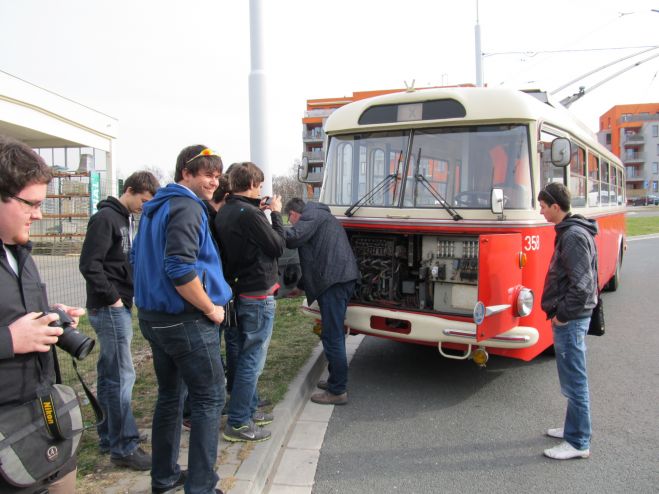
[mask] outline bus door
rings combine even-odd
[[[521,234],[494,234],[492,235],[481,235],[479,241],[479,256],[478,301],[474,310],[474,320],[477,325],[476,340],[480,341],[488,339],[507,331],[518,325],[519,321],[517,314],[516,303],[517,295],[521,286],[522,278],[521,258],[522,254],[522,239]]]

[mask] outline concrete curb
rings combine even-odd
[[[255,445],[254,449],[242,463],[234,475],[236,482],[228,492],[232,494],[261,494],[269,477],[272,473],[281,448],[285,445],[289,432],[295,423],[298,416],[307,401],[310,394],[326,367],[326,360],[323,353],[322,344],[319,343],[305,364],[291,383],[284,399],[272,410],[276,420],[266,428],[272,432],[271,440]]]

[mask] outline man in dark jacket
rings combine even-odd
[[[156,178],[149,172],[143,171],[131,174],[125,182],[122,195],[118,198],[110,197],[98,203],[98,212],[90,218],[79,261],[79,268],[86,281],[87,301],[89,320],[97,335],[100,346],[100,354],[97,364],[97,387],[98,399],[107,420],[97,427],[101,453],[110,453],[112,464],[147,471],[151,466],[151,457],[139,447],[140,436],[131,408],[132,390],[135,380],[135,372],[131,358],[133,289],[132,270],[128,259],[133,237],[133,214],[141,212],[143,203],[151,199],[159,186]]]
[[[586,364],[586,350],[585,339],[593,309],[596,305],[598,293],[597,249],[594,239],[598,231],[596,222],[570,213],[570,192],[562,183],[549,183],[538,195],[542,214],[547,221],[556,225],[555,248],[545,281],[541,303],[542,308],[551,320],[559,379],[562,393],[568,401],[564,427],[548,429],[547,435],[564,440],[558,446],[545,450],[544,454],[551,458],[561,460],[576,458],[587,458],[590,454],[591,424],[589,391]]]
[[[29,240],[30,224],[42,218],[41,206],[46,196],[47,186],[53,175],[41,157],[28,146],[15,140],[0,136],[0,410],[35,400],[39,384],[52,384],[60,381],[56,368],[56,357],[54,346],[62,332],[62,328],[48,326],[59,318],[56,314],[42,315],[48,308],[45,291],[31,253],[31,244]],[[46,492],[53,494],[69,494],[75,491],[75,459],[72,459],[50,478],[33,486],[25,488],[11,487],[0,475],[0,491],[4,494],[27,494]],[[60,305],[76,321],[85,311]]]
[[[327,381],[320,381],[318,385],[324,391],[311,395],[311,401],[321,404],[345,404],[348,400],[347,392],[348,370],[345,342],[344,321],[348,302],[353,294],[356,280],[360,277],[355,257],[344,229],[325,204],[309,202],[305,204],[300,198],[292,198],[286,205],[284,210],[294,227],[285,231],[287,248],[298,248],[304,288],[309,306],[316,299],[320,308],[323,327],[321,336],[324,352],[328,361],[329,377]]]
[[[258,410],[257,383],[263,369],[272,332],[275,312],[274,295],[279,286],[277,259],[283,254],[285,246],[280,197],[275,195],[268,206],[261,198],[261,188],[264,177],[263,173],[253,162],[233,164],[229,177],[231,193],[215,218],[215,226],[220,242],[226,277],[233,290],[238,322],[238,334],[240,347],[228,410],[228,419],[222,436],[229,441],[259,442],[269,439],[271,433],[261,427],[273,421],[272,415]],[[264,210],[270,207],[272,225],[268,222]]]
[[[224,402],[224,373],[219,350],[220,325],[224,317],[223,307],[231,298],[231,291],[224,278],[218,252],[208,224],[208,217],[203,200],[211,200],[223,168],[219,155],[202,145],[184,147],[177,157],[174,183],[159,189],[151,201],[145,204],[132,251],[135,297],[141,331],[151,346],[158,385],[158,397],[153,417],[152,438],[152,492],[165,492],[185,483],[185,491],[206,494],[221,492],[215,487],[219,479],[215,469],[222,406]],[[188,392],[191,412],[191,426],[187,474],[178,464],[185,384]]]

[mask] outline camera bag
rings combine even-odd
[[[53,475],[61,469],[77,452],[84,430],[97,425],[103,420],[103,413],[97,401],[82,379],[77,369],[76,363],[72,360],[75,371],[79,378],[96,416],[97,422],[88,426],[84,425],[81,407],[76,391],[72,387],[61,384],[44,385],[36,399],[18,406],[0,407],[0,473],[6,482],[17,487],[28,487]]]

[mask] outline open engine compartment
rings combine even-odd
[[[348,231],[349,238],[358,263],[361,276],[353,301],[366,305],[467,316],[472,314],[478,296],[478,271],[479,237],[474,236],[404,234],[382,234]]]

